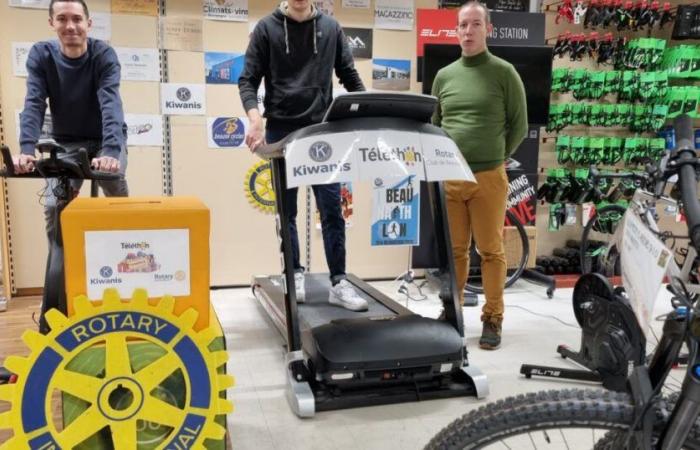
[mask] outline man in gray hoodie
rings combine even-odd
[[[341,27],[335,19],[320,12],[310,0],[290,0],[281,3],[273,13],[265,17],[256,25],[246,52],[244,69],[239,79],[240,97],[250,122],[246,143],[252,152],[262,144],[277,142],[298,129],[320,122],[332,100],[332,76],[334,71],[347,91],[364,91],[364,86],[355,68],[351,52]],[[320,214],[326,259],[330,272],[332,287],[329,294],[329,302],[354,311],[366,310],[368,306],[346,279],[345,222],[342,215],[339,183],[312,186]],[[297,300],[303,303],[305,294],[303,268],[300,263],[299,243],[296,222],[298,188],[285,190],[284,200],[292,243]],[[264,132],[262,118],[258,109],[257,92],[263,77],[265,81],[265,116],[267,120]]]

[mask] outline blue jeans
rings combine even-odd
[[[46,180],[46,188],[44,196],[44,211],[49,249],[47,261],[42,305],[39,323],[40,332],[46,334],[50,330],[45,318],[46,312],[50,309],[56,308],[65,314],[67,310],[64,269],[63,247],[59,217],[61,212],[80,189],[83,183],[83,179],[70,179],[70,193],[58,192],[59,184],[57,179],[51,178]],[[125,173],[127,165],[127,153],[125,147],[119,154],[120,168],[120,178],[116,180],[96,181],[106,197],[123,197],[128,196],[128,187],[125,178]],[[62,143],[68,152],[58,157],[70,159],[77,154],[78,148],[85,148],[88,152],[88,158],[91,159],[99,155],[100,141],[86,141],[73,143]]]
[[[340,183],[335,183],[324,185],[312,185],[313,192],[320,215],[325,255],[331,279],[334,283],[346,277],[345,267],[346,261],[345,238],[345,221],[342,214],[340,190]],[[293,261],[295,271],[300,271],[304,269],[300,262],[300,256],[298,232],[296,222],[298,210],[297,205],[298,188],[285,189],[283,198],[292,245]],[[267,143],[274,143],[282,139],[295,130],[280,130],[267,128],[265,138]]]

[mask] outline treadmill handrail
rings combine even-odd
[[[284,169],[287,173],[286,188],[342,182],[367,181],[382,177],[397,177],[416,176],[418,180],[435,181],[454,180],[475,181],[475,177],[457,145],[444,130],[434,125],[409,119],[390,117],[360,117],[340,120],[313,125],[294,131],[279,142],[258,148],[256,153],[264,159],[278,158],[286,160]]]
[[[274,143],[261,145],[253,152],[259,157],[266,160],[277,158],[285,157],[285,148],[294,141],[301,138],[319,135],[354,131],[359,132],[368,132],[385,131],[392,132],[401,131],[450,137],[443,129],[434,125],[403,118],[371,117],[363,117],[359,118],[351,118],[330,122],[325,122],[304,127],[291,133],[281,140]],[[394,126],[386,126],[387,120]]]

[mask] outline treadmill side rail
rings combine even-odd
[[[299,381],[295,379],[292,367],[294,362],[304,361],[303,352],[301,351],[287,353],[285,356],[285,361],[287,369],[287,384],[286,397],[293,412],[300,418],[309,418],[315,416],[315,399],[312,389],[307,381]]]
[[[465,366],[461,368],[463,372],[467,374],[471,379],[474,385],[476,393],[476,398],[480,400],[486,398],[490,393],[490,391],[487,376],[476,367],[471,365],[469,366]]]

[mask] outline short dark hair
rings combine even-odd
[[[484,16],[487,24],[490,24],[491,22],[490,12],[486,4],[481,2],[478,0],[469,0],[463,4],[460,8],[458,13],[461,13],[461,11],[469,7],[480,7],[484,12]]]
[[[49,6],[49,15],[52,19],[54,13],[53,8],[54,4],[58,2],[75,3],[80,3],[82,6],[84,10],[86,18],[89,18],[89,12],[88,7],[85,1],[83,0],[51,0]]]

